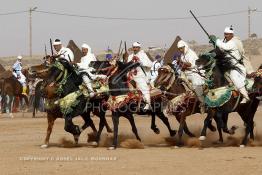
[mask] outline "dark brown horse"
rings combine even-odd
[[[223,143],[223,138],[221,130],[224,127],[226,127],[226,123],[223,123],[222,116],[228,116],[229,113],[234,112],[238,112],[241,118],[244,122],[246,127],[245,131],[245,135],[240,146],[243,147],[247,144],[249,135],[252,140],[254,140],[254,131],[253,133],[254,125],[254,117],[258,107],[260,101],[256,97],[261,96],[261,75],[257,77],[256,76],[254,85],[252,89],[249,93],[250,100],[248,103],[242,104],[238,103],[242,98],[239,93],[236,97],[233,94],[231,97],[226,103],[221,106],[213,107],[209,107],[210,114],[205,121],[211,120],[214,116],[219,120],[218,125],[219,137],[219,141]],[[230,62],[230,59],[226,58],[221,52],[216,51],[216,54],[212,54],[210,53],[202,55],[197,61],[196,64],[201,66],[207,71],[207,75],[211,76],[206,78],[213,83],[210,85],[209,89],[214,89],[225,86],[229,86],[229,82],[225,79],[224,74],[229,71],[233,69],[239,71],[237,67]],[[201,140],[204,140],[206,136],[206,122],[201,133]],[[260,65],[260,70],[262,67]]]

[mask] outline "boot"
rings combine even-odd
[[[23,86],[22,90],[22,94],[25,95],[27,95],[27,91],[26,93],[27,90],[27,87],[25,86]]]
[[[95,95],[95,93],[92,86],[92,81],[85,75],[84,74],[82,78],[85,85],[88,89],[88,90],[90,93],[89,94],[90,98],[94,97]]]
[[[243,87],[239,89],[239,91],[243,96],[243,98],[241,102],[240,103],[240,104],[244,104],[248,102],[249,100],[250,102],[250,99],[248,95],[248,93],[245,87]]]
[[[144,110],[148,110],[151,109],[151,99],[150,94],[146,94],[145,96],[144,94],[144,97],[146,104],[144,108]]]

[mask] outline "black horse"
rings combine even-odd
[[[254,120],[255,113],[259,104],[259,100],[256,98],[261,90],[256,87],[258,82],[262,83],[261,82],[260,78],[256,78],[255,84],[254,84],[253,89],[249,94],[250,99],[251,99],[248,103],[244,104],[240,104],[239,102],[242,98],[239,93],[235,98],[232,94],[230,99],[223,105],[219,107],[209,108],[209,113],[214,114],[208,116],[205,120],[203,129],[202,130],[200,139],[204,140],[206,136],[207,125],[213,117],[217,122],[218,129],[219,133],[219,142],[223,142],[222,129],[227,128],[227,122],[228,114],[232,112],[238,112],[244,122],[246,127],[245,134],[241,144],[241,148],[247,144],[249,133],[251,139],[254,140],[254,132],[253,134],[254,123],[253,118]],[[209,82],[209,89],[214,89],[225,86],[229,86],[229,83],[224,76],[227,71],[233,70],[242,71],[232,63],[229,58],[226,58],[224,53],[218,50],[214,50],[206,54],[201,55],[199,59],[197,60],[196,64],[203,67],[206,71],[207,78]]]
[[[101,104],[97,107],[101,107],[99,108],[94,107],[94,103],[96,105],[99,103],[90,101],[79,91],[79,87],[82,83],[82,78],[76,72],[73,66],[69,64],[66,60],[62,59],[56,61],[55,64],[50,67],[49,72],[48,78],[46,79],[44,91],[45,97],[49,96],[53,96],[49,89],[55,86],[56,91],[59,92],[59,99],[63,99],[65,97],[69,94],[74,93],[80,93],[73,103],[75,103],[70,110],[66,109],[63,110],[59,109],[65,119],[65,125],[64,130],[74,135],[75,142],[77,143],[82,130],[89,126],[91,126],[94,132],[96,132],[96,130],[92,120],[90,117],[90,113],[92,110],[94,114],[98,115],[100,119],[99,130],[96,141],[98,142],[103,128],[106,122],[105,115],[105,109],[99,109],[103,107]],[[80,127],[72,122],[72,119],[80,114],[85,121],[85,125],[80,128]]]
[[[143,110],[145,103],[142,101],[133,100],[131,99],[117,108],[112,110],[112,115],[114,127],[114,138],[113,143],[110,149],[116,149],[118,141],[117,142],[118,137],[118,133],[119,117],[123,116],[128,119],[131,125],[133,133],[140,142],[141,140],[137,132],[137,129],[134,121],[133,114],[135,113],[141,115],[151,115],[154,119],[155,115],[159,117],[164,123],[167,127],[172,137],[176,134],[176,131],[171,129],[168,119],[163,112],[163,102],[162,98],[158,98],[151,101],[151,110]],[[111,97],[118,97],[126,95],[130,95],[130,91],[128,83],[129,83],[127,76],[127,72],[136,67],[139,66],[139,63],[132,63],[134,62],[124,63],[112,60],[114,61],[110,62],[98,62],[90,64],[95,68],[101,71],[106,74],[108,73],[109,75],[108,81],[110,92]],[[159,133],[158,128],[150,127],[155,131],[153,132]]]

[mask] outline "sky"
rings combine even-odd
[[[157,21],[143,21],[115,20],[95,19],[75,17],[61,16],[41,13],[38,11],[45,11],[61,13],[96,16],[111,17],[134,18],[166,18],[191,17],[189,10],[192,10],[196,16],[201,16],[226,13],[246,10],[244,13],[204,18],[198,18],[209,33],[223,38],[223,29],[227,26],[233,25],[236,35],[240,36],[242,39],[246,39],[248,35],[248,22],[247,11],[249,5],[252,8],[262,11],[262,0],[168,0],[100,0],[76,0],[72,1],[66,0],[0,0],[0,37],[1,42],[0,57],[7,56],[14,56],[20,54],[25,55],[29,55],[29,12],[12,15],[1,15],[4,13],[29,10],[30,7],[37,7],[37,11],[32,13],[33,35],[33,55],[44,54],[44,46],[47,45],[48,52],[50,53],[49,38],[55,39],[58,38],[66,45],[70,39],[74,40],[79,47],[82,43],[86,43],[92,47],[95,53],[105,50],[108,46],[116,51],[119,45],[120,40],[127,41],[128,46],[131,46],[132,42],[137,41],[141,42],[143,47],[154,46],[168,48],[172,43],[178,34],[185,40],[194,40],[202,44],[208,43],[208,39],[194,19],[188,19]],[[262,37],[262,12],[253,12],[251,15],[251,33],[256,33],[258,37]]]

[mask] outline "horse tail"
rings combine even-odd
[[[33,117],[35,117],[35,113],[37,110],[37,108],[38,110],[40,106],[41,92],[41,88],[43,81],[39,81],[41,82],[38,82],[35,88],[35,97],[33,103]]]

